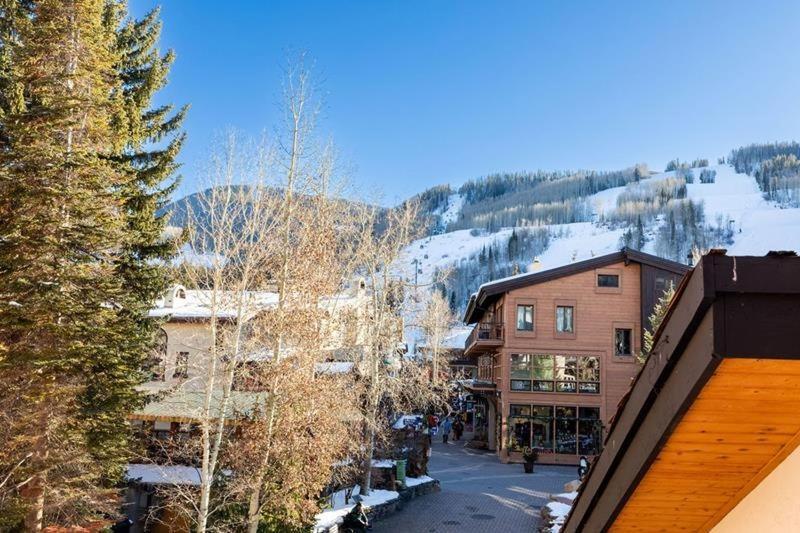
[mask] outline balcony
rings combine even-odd
[[[503,345],[504,339],[504,328],[502,323],[492,322],[483,322],[477,324],[469,336],[465,344],[465,355],[474,355],[484,353],[492,350]]]

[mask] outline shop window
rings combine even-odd
[[[508,419],[509,440],[508,444],[510,449],[514,451],[519,451],[531,445],[531,407],[526,405],[510,405],[510,415]]]
[[[613,274],[597,274],[597,286],[604,288],[619,288],[619,275]]]
[[[615,356],[633,356],[632,330],[628,328],[615,328]]]
[[[602,424],[600,418],[600,409],[596,407],[578,407],[578,453],[581,455],[596,455],[600,453],[600,448],[602,436]]]
[[[574,333],[574,306],[556,306],[556,331],[559,333]]]
[[[532,446],[541,453],[552,453],[554,448],[553,437],[553,406],[540,406],[534,405],[532,408]]]
[[[556,453],[569,454],[575,454],[577,451],[577,426],[576,407],[555,407],[555,433],[556,437],[555,448]]]
[[[534,331],[534,305],[517,305],[517,322],[516,329],[519,331]]]

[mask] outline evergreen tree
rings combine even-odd
[[[640,362],[644,363],[654,347],[653,344],[655,334],[663,321],[670,304],[675,293],[675,287],[671,282],[654,307],[652,313],[649,318],[650,326],[644,333],[644,343],[642,351],[639,358]]]
[[[174,156],[181,144],[179,135],[162,150],[146,150],[147,143],[162,140],[178,129],[183,113],[170,117],[168,108],[149,110],[151,94],[162,86],[172,56],[161,58],[154,49],[159,27],[154,13],[141,22],[118,26],[125,16],[125,4],[103,0],[6,1],[0,10],[0,29],[3,33],[0,74],[3,90],[1,125],[3,149],[0,155],[0,282],[4,292],[0,304],[0,406],[13,422],[0,429],[5,454],[0,459],[1,470],[29,455],[13,473],[12,480],[27,480],[18,492],[0,499],[1,505],[24,511],[26,530],[37,530],[54,515],[63,523],[78,523],[90,516],[114,510],[114,488],[122,471],[127,433],[125,415],[141,401],[133,386],[143,380],[142,366],[155,327],[146,320],[147,309],[166,282],[159,260],[169,256],[173,246],[162,241],[164,221],[154,215],[171,190],[162,181],[174,172]]]
[[[87,418],[93,423],[89,431],[89,443],[95,457],[109,468],[109,478],[117,477],[127,449],[127,433],[119,431],[129,411],[141,401],[134,387],[143,381],[146,363],[160,324],[146,316],[154,301],[166,288],[169,279],[164,263],[174,255],[176,243],[164,238],[168,214],[159,214],[178,182],[172,178],[178,168],[175,160],[185,137],[179,130],[186,112],[185,106],[175,114],[171,105],[151,108],[153,95],[164,86],[174,55],[171,51],[162,56],[157,49],[161,28],[157,10],[150,11],[141,21],[126,20],[125,4],[107,5],[106,22],[108,31],[116,32],[117,72],[120,82],[120,96],[124,104],[124,121],[118,130],[120,150],[112,157],[112,162],[125,177],[118,194],[124,220],[124,239],[115,261],[115,275],[121,280],[124,297],[118,319],[119,342],[115,355],[100,362],[92,371],[104,378],[90,382],[85,399]],[[166,140],[165,148],[154,148],[154,144]]]

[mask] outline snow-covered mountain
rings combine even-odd
[[[800,250],[800,208],[786,207],[765,199],[755,178],[735,171],[732,165],[722,164],[704,168],[717,173],[713,183],[701,183],[696,175],[704,169],[694,169],[693,181],[685,185],[685,195],[682,199],[701,205],[705,223],[720,230],[724,242],[710,242],[728,249],[729,253],[740,255],[762,255],[772,250]],[[621,194],[657,187],[680,174],[681,170],[654,174],[635,183],[603,190],[584,198],[591,211],[589,221],[560,224],[535,224],[536,231],[546,230],[548,235],[546,247],[535,257],[524,258],[516,267],[521,273],[536,259],[543,270],[619,250],[625,243],[625,235],[632,225],[614,221],[614,214],[621,204]],[[511,236],[532,226],[503,227],[493,232],[482,229],[464,229],[436,234],[416,240],[406,248],[402,261],[402,269],[407,282],[428,286],[434,282],[438,274],[448,269],[458,270],[478,261],[476,257],[494,244],[497,251],[506,248]],[[664,234],[668,218],[662,213],[656,215],[650,223],[643,224],[643,251],[664,256],[664,249],[658,238],[659,231]],[[455,192],[436,214],[440,227],[445,227],[458,220],[465,202],[463,197]],[[493,276],[484,269],[477,268],[478,274],[466,280],[469,293]],[[454,289],[452,280],[439,287],[451,296],[451,304],[460,309],[465,303],[463,290],[457,302],[452,300]],[[499,261],[495,265],[495,278],[509,271]]]

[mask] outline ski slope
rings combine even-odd
[[[706,223],[714,223],[719,216],[724,220],[731,219],[734,227],[734,243],[728,247],[728,254],[745,255],[763,255],[772,250],[789,250],[800,251],[800,209],[782,208],[771,202],[764,200],[754,178],[744,174],[737,174],[730,165],[716,165],[707,167],[717,172],[715,183],[699,184],[699,169],[695,169],[695,183],[687,184],[688,199],[704,202]],[[410,283],[415,283],[414,269],[417,269],[416,281],[421,287],[431,283],[434,273],[465,260],[495,240],[506,241],[513,228],[505,228],[495,233],[472,230],[460,230],[416,240],[406,248],[398,265],[399,270]],[[548,226],[557,234],[563,232],[564,237],[554,237],[548,249],[538,258],[542,269],[553,268],[618,250],[624,229],[612,229],[596,221]],[[588,198],[596,219],[616,208],[618,196],[626,187],[618,187],[602,191]],[[463,204],[463,199],[450,197],[445,213],[449,221],[457,219],[457,211]],[[652,175],[642,183],[674,177],[674,171]],[[652,240],[645,247],[645,252],[654,253]]]

